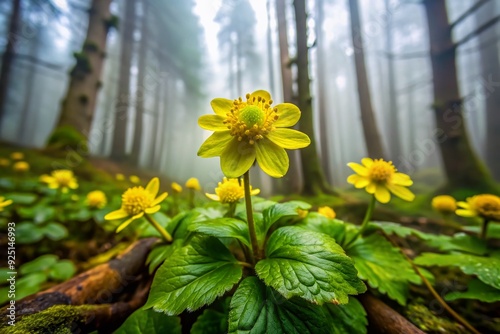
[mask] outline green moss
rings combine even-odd
[[[436,316],[424,305],[414,303],[416,304],[410,304],[406,312],[409,319],[418,327],[422,330],[427,333],[438,333],[462,334],[469,333],[463,329],[456,324],[444,318],[440,318]]]
[[[83,49],[84,50],[88,52],[97,52],[99,49],[99,47],[97,43],[93,41],[89,40],[87,40],[84,42]]]
[[[87,74],[92,72],[92,67],[89,60],[87,55],[83,52],[74,52],[73,55],[76,60],[76,63],[70,73],[72,76],[83,73],[83,74]]]
[[[108,31],[113,28],[116,29],[118,29],[119,25],[119,17],[115,15],[111,15],[108,19],[104,20],[104,23]]]
[[[52,149],[65,149],[69,147],[79,152],[83,151],[87,152],[86,142],[86,138],[77,130],[71,126],[62,126],[55,129],[48,139],[47,146]]]
[[[84,105],[88,104],[89,99],[87,95],[83,94],[81,95],[80,95],[78,99],[79,99],[80,104]]]

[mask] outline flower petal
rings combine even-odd
[[[118,226],[116,230],[116,233],[119,233],[120,232],[128,226],[128,225],[135,219],[131,218],[127,220]]]
[[[389,191],[386,187],[381,185],[377,185],[376,188],[375,194],[375,198],[381,203],[388,203],[390,200],[391,196]]]
[[[106,220],[113,220],[120,219],[124,218],[128,216],[128,214],[125,210],[121,209],[108,213],[104,218]]]
[[[377,184],[375,183],[371,183],[368,185],[367,186],[365,190],[369,193],[372,194],[374,194],[377,188]]]
[[[296,105],[289,103],[283,103],[276,106],[277,110],[278,110],[277,115],[280,117],[272,124],[276,127],[292,127],[297,123],[300,118],[301,114],[300,109]]]
[[[160,205],[155,205],[157,206],[150,207],[145,209],[145,213],[150,214],[152,214],[158,212],[160,209]]]
[[[197,154],[198,156],[206,158],[220,156],[226,147],[229,143],[234,137],[230,135],[230,131],[228,130],[226,131],[219,131],[215,132],[208,138],[204,142],[199,149]]]
[[[352,162],[347,164],[350,168],[354,170],[358,175],[363,176],[368,176],[368,169],[365,167],[357,163]]]
[[[347,182],[350,184],[355,184],[356,182],[360,177],[360,176],[356,174],[354,174],[350,175],[347,179]]]
[[[227,125],[223,123],[226,118],[227,117],[223,116],[210,114],[208,115],[204,115],[198,118],[198,124],[201,128],[212,131],[223,131],[228,130]]]
[[[216,201],[220,201],[220,197],[218,195],[214,194],[205,193],[205,194],[208,198],[213,200]]]
[[[250,169],[254,162],[256,157],[255,148],[256,145],[251,145],[248,143],[243,141],[239,142],[235,137],[229,144],[227,144],[223,152],[222,151],[220,162],[222,171],[226,177],[231,178],[237,178],[241,176]]]
[[[470,204],[464,201],[459,201],[458,203],[457,201],[457,206],[461,208],[469,210],[470,208],[471,210],[471,208]]]
[[[397,185],[391,184],[393,185],[388,185],[389,190],[395,195],[400,198],[406,201],[413,201],[415,197],[415,195],[407,188],[403,186]]]
[[[227,113],[231,111],[231,109],[233,106],[233,101],[228,99],[222,98],[216,98],[211,101],[211,106],[213,110],[217,115],[225,117]]]
[[[410,186],[414,183],[413,182],[410,177],[406,174],[402,173],[395,173],[392,177],[392,182],[395,184],[403,186]]]
[[[478,215],[473,211],[471,210],[459,209],[455,211],[456,214],[463,217],[475,217]]]
[[[256,90],[258,91],[254,91],[250,96],[250,102],[253,102],[251,103],[252,105],[255,97],[255,101],[257,101],[259,96],[260,97],[266,100],[266,102],[269,102],[271,100],[271,96],[270,93],[264,90]]]
[[[169,193],[165,192],[163,193],[154,199],[154,200],[151,204],[151,206],[155,206],[162,202],[168,195],[168,194]]]
[[[153,196],[153,198],[156,197],[157,194],[159,190],[159,178],[157,177],[152,178],[147,185],[145,190]]]
[[[291,129],[285,128],[278,128],[271,131],[265,136],[274,143],[283,148],[288,149],[298,149],[306,147],[310,144],[310,140],[307,135],[299,131]]]
[[[252,189],[251,191],[251,195],[258,195],[260,193],[260,189]]]
[[[289,164],[289,159],[287,154],[285,150],[272,142],[266,138],[265,138],[255,143],[256,149],[256,155],[257,161],[262,170],[269,175],[276,178],[283,177],[288,170]]]
[[[355,187],[359,189],[362,188],[364,188],[370,184],[370,179],[369,179],[365,177],[359,176],[359,178],[354,184]]]
[[[370,167],[373,163],[373,159],[366,157],[361,160],[362,164],[366,167]]]

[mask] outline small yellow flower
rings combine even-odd
[[[10,160],[5,158],[0,158],[0,167],[8,167],[10,164]]]
[[[347,182],[354,185],[357,188],[364,188],[369,194],[373,194],[378,201],[382,203],[388,203],[391,198],[391,193],[404,200],[408,201],[412,201],[415,196],[407,187],[414,183],[409,176],[403,173],[398,172],[392,162],[388,162],[381,159],[372,160],[371,158],[362,158],[362,165],[352,162],[347,165],[357,173],[348,177]]]
[[[185,184],[186,188],[191,189],[198,191],[201,190],[201,187],[198,179],[193,177],[189,179],[188,179]]]
[[[303,219],[303,218],[307,217],[307,216],[309,212],[308,210],[303,210],[299,208],[298,210],[297,208],[297,211],[299,218]]]
[[[95,190],[88,193],[86,199],[86,204],[91,208],[96,208],[100,209],[104,207],[107,203],[107,198],[104,192],[103,192],[99,190]]]
[[[490,194],[480,194],[467,198],[465,202],[461,201],[456,204],[461,208],[456,210],[456,214],[463,217],[480,217],[486,220],[495,221],[500,221],[500,197]]]
[[[181,193],[182,191],[183,190],[181,185],[176,182],[173,182],[171,185],[171,187],[174,193]]]
[[[140,184],[141,182],[140,178],[139,177],[135,175],[131,175],[129,178],[130,182],[134,184]]]
[[[115,179],[118,181],[124,181],[125,179],[125,178],[124,174],[120,173],[118,173],[115,175]]]
[[[318,208],[318,213],[326,217],[331,219],[335,219],[336,215],[336,213],[332,208],[327,206],[323,206]]]
[[[160,203],[169,195],[165,192],[156,197],[158,193],[160,184],[159,180],[156,176],[147,184],[146,188],[138,186],[127,189],[122,196],[122,204],[120,209],[107,214],[104,218],[107,220],[115,220],[130,217],[117,228],[116,232],[120,232],[125,228],[133,221],[142,217],[146,214],[152,214],[160,210]]]
[[[455,199],[451,196],[447,195],[438,195],[440,196],[435,196],[432,200],[431,204],[433,209],[443,214],[447,214],[454,213],[457,208],[457,203]]]
[[[40,181],[47,183],[48,187],[52,189],[61,189],[65,194],[70,189],[78,189],[78,184],[76,178],[71,170],[66,170],[62,169],[60,170],[54,170],[49,177],[49,175],[43,175],[40,177]]]
[[[215,188],[216,194],[212,194],[206,193],[206,196],[211,199],[223,203],[234,203],[245,197],[243,180],[223,178],[223,181],[218,183],[218,187]],[[253,189],[250,186],[251,195],[256,195],[260,193],[260,189]]]
[[[0,212],[3,211],[4,207],[8,206],[8,205],[12,204],[13,201],[11,200],[5,200],[5,198],[0,196]]]
[[[21,152],[12,152],[10,156],[12,160],[23,160],[24,158],[24,154]]]
[[[301,113],[298,107],[289,103],[282,103],[272,108],[273,102],[269,93],[263,90],[259,90],[247,95],[245,102],[241,97],[232,101],[224,98],[216,98],[210,102],[215,115],[204,115],[199,118],[198,123],[201,128],[215,132],[202,144],[197,155],[206,158],[220,156],[220,162],[222,171],[226,177],[235,178],[239,177],[249,170],[256,160],[264,172],[273,177],[279,178],[285,175],[289,166],[289,160],[285,149],[298,149],[306,147],[311,143],[307,135],[299,131],[287,128],[294,126],[300,118]]]
[[[23,161],[17,161],[19,162],[15,162],[13,166],[13,170],[17,172],[21,173],[29,171],[30,167],[30,166],[27,162]]]

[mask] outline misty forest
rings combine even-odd
[[[0,0],[0,333],[193,333],[254,333],[347,334],[382,333],[500,333],[500,0]]]

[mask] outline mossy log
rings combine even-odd
[[[145,303],[152,279],[148,272],[145,262],[150,249],[159,239],[153,238],[138,240],[116,258],[106,263],[84,272],[69,280],[46,290],[22,299],[15,304],[16,326],[8,326],[10,311],[7,306],[0,310],[0,332],[15,332],[20,330],[26,333],[36,332],[67,333],[78,331],[89,332],[95,330],[102,332],[110,332],[117,327],[134,311]]]

